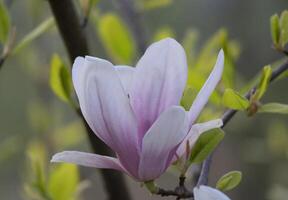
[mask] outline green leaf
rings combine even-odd
[[[263,113],[273,113],[284,114],[288,114],[288,106],[287,104],[275,103],[266,103],[268,104],[261,105],[259,108],[258,112]]]
[[[55,22],[53,17],[50,17],[44,21],[29,33],[25,36],[20,41],[13,50],[13,54],[17,53],[28,45],[34,40],[40,36],[51,28],[55,25]]]
[[[75,199],[75,195],[77,191],[77,187],[79,182],[79,173],[77,168],[76,165],[68,164],[62,164],[58,166],[51,172],[48,184],[48,189],[49,193],[53,200],[73,200]]]
[[[279,44],[280,34],[279,18],[280,17],[276,14],[274,14],[270,19],[270,30],[271,32],[272,40],[275,46],[277,46]]]
[[[239,171],[232,171],[224,175],[218,180],[216,184],[216,188],[223,191],[227,191],[232,189],[236,187],[241,181],[242,177],[242,173]]]
[[[272,69],[271,66],[265,66],[263,69],[261,78],[260,83],[259,83],[256,91],[252,98],[252,100],[256,101],[261,99],[265,93],[269,84],[272,73]]]
[[[99,21],[98,26],[99,35],[103,45],[105,48],[110,57],[116,62],[122,64],[128,64],[132,62],[135,56],[135,52],[136,52],[134,41],[130,32],[129,32],[127,27],[118,16],[112,13],[108,13],[100,17]]]
[[[174,0],[141,0],[141,2],[143,6],[143,8],[148,10],[153,9],[159,8],[170,5],[173,1]]]
[[[213,151],[222,140],[223,139],[225,134],[222,129],[218,128],[214,129],[213,129],[202,134],[201,135],[198,139],[196,143],[192,149],[191,153],[190,160],[192,163],[200,163],[204,160],[205,160],[208,155]]]
[[[235,91],[231,89],[226,89],[225,91],[222,99],[223,105],[229,108],[237,110],[244,110],[248,108],[250,103],[249,102],[247,99]]]
[[[0,43],[5,43],[8,37],[10,28],[10,19],[6,6],[4,4],[3,0],[0,0]]]
[[[280,21],[281,37],[281,43],[282,47],[286,47],[285,46],[288,41],[288,11],[286,10],[281,13]]]
[[[52,58],[51,62],[50,75],[50,84],[51,88],[56,95],[57,96],[62,100],[66,102],[71,102],[72,83],[71,76],[68,69],[64,64],[60,57],[58,55],[54,55]]]

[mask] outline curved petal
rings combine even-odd
[[[124,89],[127,94],[129,93],[129,88],[130,90],[132,78],[135,70],[135,68],[129,66],[121,65],[117,65],[119,66],[114,66],[121,81],[122,85]]]
[[[113,169],[121,171],[127,173],[125,169],[122,166],[118,159],[111,157],[98,155],[96,154],[82,152],[76,151],[63,151],[52,156],[51,162],[60,162],[71,163],[83,166],[104,169]]]
[[[151,45],[139,61],[136,67],[132,81],[132,85],[129,93],[131,104],[138,120],[140,139],[164,110],[172,105],[179,105],[182,94],[186,84],[187,76],[187,67],[185,51],[180,44],[173,39],[167,38]]]
[[[221,79],[224,66],[224,53],[222,49],[221,49],[218,55],[216,63],[211,73],[203,86],[200,91],[197,95],[189,111],[188,115],[190,127],[191,127],[193,123],[197,118],[204,107],[208,101],[210,96],[214,90],[220,80]]]
[[[152,180],[160,176],[166,169],[170,163],[172,156],[175,152],[178,145],[184,138],[187,132],[184,129],[186,114],[183,108],[178,106],[173,106],[162,113],[155,123],[151,127],[145,135],[143,139],[142,147],[142,151],[140,157],[139,171],[139,175],[140,179],[145,181]]]
[[[194,199],[197,200],[230,200],[230,198],[225,195],[225,194],[218,190],[207,186],[202,185],[198,188],[199,187],[195,187],[193,190],[194,194]]]
[[[85,57],[85,59],[81,58],[77,58],[73,66],[73,81],[79,101],[81,110],[87,122],[91,128],[97,135],[100,138],[115,151],[119,157],[119,159],[125,168],[135,176],[138,171],[138,165],[139,161],[137,127],[136,119],[130,105],[128,97],[122,86],[116,71],[111,63],[102,59],[89,57]]]
[[[223,124],[222,119],[216,119],[207,122],[194,124],[191,128],[188,134],[185,138],[181,143],[178,148],[176,153],[178,157],[181,157],[186,154],[186,146],[188,140],[189,142],[189,146],[192,147],[193,147],[200,135],[205,132],[212,129],[221,127]]]

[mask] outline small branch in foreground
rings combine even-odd
[[[185,186],[184,184],[185,182],[185,177],[181,176],[183,177],[179,177],[179,186],[177,187],[173,190],[166,190],[162,188],[158,188],[158,190],[156,194],[160,196],[173,196],[177,197],[177,200],[191,198],[193,198],[193,192],[189,191]]]
[[[212,161],[213,153],[209,155],[207,159],[203,162],[200,176],[197,183],[198,187],[200,185],[207,185],[208,183],[208,178],[210,166]],[[274,70],[273,71],[270,79],[270,83],[272,82],[276,79],[283,73],[288,69],[288,61],[286,61],[286,62]],[[223,114],[222,118],[223,124],[222,128],[224,128],[227,124],[233,117],[237,112],[237,110],[229,109]],[[245,97],[248,99],[252,96],[257,86],[254,86],[253,88],[246,93]]]

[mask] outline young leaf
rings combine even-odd
[[[193,163],[200,163],[204,160],[205,160],[208,155],[213,151],[224,137],[225,134],[222,129],[218,128],[217,128],[206,132],[206,133],[201,134],[196,143],[192,149],[190,158],[190,162]]]
[[[258,112],[263,113],[273,113],[284,114],[288,114],[288,106],[287,104],[275,103],[266,103],[268,104],[261,105],[258,111]]]
[[[265,93],[267,89],[268,85],[269,84],[272,72],[271,66],[265,66],[263,69],[261,78],[260,83],[259,83],[256,91],[252,98],[252,100],[256,101],[261,99]]]
[[[62,165],[58,166],[51,172],[48,184],[48,190],[51,197],[56,200],[60,199],[67,200],[73,200],[75,199],[75,195],[77,191],[77,187],[79,182],[79,173],[76,165],[68,164],[60,164]]]
[[[19,43],[17,44],[12,53],[14,54],[18,52],[22,49],[24,48],[34,40],[47,31],[55,25],[55,22],[52,16],[44,21],[29,33],[21,39]]]
[[[235,91],[231,89],[226,89],[224,93],[222,101],[225,106],[232,109],[239,110],[244,110],[248,108],[249,106],[249,101],[244,97]]]
[[[282,47],[286,47],[285,46],[288,41],[288,11],[286,10],[281,13],[280,21],[281,37],[281,43]]]
[[[4,4],[3,0],[0,0],[0,43],[5,43],[8,37],[9,32],[10,28],[10,18],[8,14],[7,10]]]
[[[62,100],[66,102],[70,102],[71,101],[72,83],[71,76],[69,72],[67,67],[66,67],[61,59],[58,55],[54,55],[51,62],[50,77],[50,85],[54,93]]]
[[[232,189],[236,187],[241,181],[242,177],[242,173],[239,171],[232,171],[224,175],[218,180],[216,184],[216,188],[223,191],[227,191]]]
[[[274,14],[270,19],[270,28],[272,39],[273,42],[276,47],[279,44],[280,34],[279,20],[279,16],[276,14]]]
[[[107,52],[115,62],[124,64],[131,63],[133,60],[135,56],[135,46],[134,41],[127,27],[117,15],[110,13],[109,13],[100,17],[98,27],[99,35],[102,42]]]

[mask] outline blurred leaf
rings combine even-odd
[[[272,154],[278,156],[286,157],[286,156],[288,149],[288,145],[287,147],[288,141],[288,134],[286,125],[285,121],[283,124],[282,122],[275,119],[274,121],[270,121],[269,126],[267,132],[267,142],[270,152],[274,153]]]
[[[45,163],[47,163],[47,153],[45,148],[43,144],[36,141],[34,141],[29,144],[28,148],[27,153],[29,160],[30,167],[29,168],[31,171],[28,172],[32,173],[32,183],[30,183],[27,187],[29,187],[31,191],[28,195],[33,195],[32,191],[34,191],[36,197],[37,196],[41,197],[41,199],[48,200],[50,200],[49,194],[47,193],[46,186],[46,175],[45,170],[46,172],[46,167]],[[27,188],[27,192],[29,192],[28,188]]]
[[[79,173],[76,165],[68,164],[63,164],[59,165],[52,171],[51,172],[48,184],[48,190],[53,200],[73,200],[75,199],[75,195],[77,191],[77,186],[79,182]]]
[[[249,102],[246,98],[242,96],[238,93],[235,91],[231,89],[226,89],[224,93],[222,101],[224,106],[225,106],[232,109],[239,110],[244,110],[248,108],[250,103]]]
[[[154,41],[158,41],[169,37],[174,38],[175,36],[175,34],[173,30],[169,27],[163,27],[159,29],[158,29],[153,38]]]
[[[192,163],[200,163],[205,160],[208,155],[213,151],[222,140],[223,139],[225,134],[224,133],[222,129],[218,128],[214,129],[213,129],[202,134],[201,135],[198,139],[196,143],[192,149],[191,153],[190,160]]]
[[[127,27],[118,16],[112,13],[109,13],[104,15],[99,18],[98,29],[100,38],[107,52],[115,62],[122,64],[128,64],[132,62],[135,56],[135,52],[136,52],[134,41]]]
[[[53,138],[53,144],[54,144],[56,149],[61,149],[70,148],[71,146],[75,146],[79,144],[84,141],[85,141],[86,138],[84,132],[85,134],[85,128],[84,130],[83,123],[79,120],[75,120],[77,121],[70,122],[61,127],[56,129],[52,134]]]
[[[195,34],[190,36],[192,41],[191,56],[189,56],[189,44],[186,48],[184,44],[186,52],[187,50],[189,64],[192,66],[188,68],[188,74],[187,87],[193,88],[196,92],[194,93],[197,94],[200,90],[211,72],[216,60],[220,49],[223,48],[225,52],[225,65],[223,75],[220,84],[219,84],[209,100],[213,105],[219,106],[221,103],[222,90],[226,87],[233,87],[234,83],[235,67],[234,61],[238,58],[240,50],[237,42],[228,40],[228,35],[226,29],[221,29],[213,35],[210,39],[206,41],[199,54],[200,55],[193,55],[194,47],[197,44],[193,44],[193,36],[195,40]]]
[[[252,98],[252,101],[255,101],[260,100],[265,93],[269,84],[272,73],[272,71],[271,66],[265,66],[262,71],[262,74],[260,82],[257,87],[257,89],[255,93]]]
[[[30,123],[29,123],[33,129],[34,130],[37,132],[42,133],[46,133],[49,128],[50,128],[52,121],[51,114],[51,110],[49,110],[49,106],[47,106],[47,104],[39,100],[34,99],[36,100],[32,100],[28,103],[27,110],[27,117]]]
[[[28,45],[34,40],[40,36],[51,28],[55,25],[55,22],[53,17],[50,17],[44,21],[29,33],[25,36],[20,41],[13,50],[13,54],[17,53]]]
[[[270,29],[273,43],[277,46],[279,44],[280,34],[279,20],[279,16],[276,14],[274,14],[270,19]]]
[[[242,173],[239,171],[232,171],[224,175],[218,180],[216,184],[216,188],[223,191],[227,191],[232,189],[236,187],[241,181],[242,177]]]
[[[12,136],[7,137],[9,138],[1,139],[0,144],[0,163],[2,163],[6,161],[11,161],[11,158],[16,156],[14,155],[22,151],[23,143],[23,139],[18,136],[14,136],[16,135]]]
[[[280,20],[281,36],[281,43],[282,47],[286,47],[285,46],[288,41],[288,11],[286,10],[282,12],[281,15]]]
[[[53,55],[51,63],[50,78],[50,85],[54,93],[62,100],[66,102],[71,102],[71,94],[73,87],[72,88],[72,83],[71,76],[68,69],[63,62],[59,56],[55,54],[56,55]]]
[[[10,28],[10,19],[6,6],[4,4],[3,0],[0,0],[0,43],[5,43],[8,37]]]
[[[288,106],[287,104],[275,103],[266,103],[268,104],[261,105],[258,111],[258,112],[263,113],[273,113],[284,114],[288,114]]]
[[[190,29],[188,31],[187,30],[183,39],[182,44],[185,50],[187,56],[188,62],[189,65],[193,66],[194,63],[192,62],[195,60],[196,56],[195,47],[196,49],[196,44],[198,40],[198,32],[194,30]]]
[[[141,0],[141,1],[143,8],[148,10],[150,9],[154,9],[159,8],[170,5],[173,1],[174,0]]]

